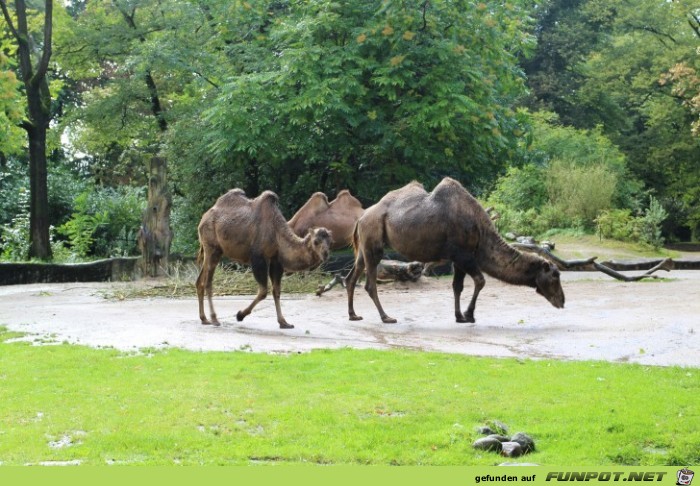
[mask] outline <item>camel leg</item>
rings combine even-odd
[[[216,326],[220,325],[215,312],[213,304],[212,291],[213,285],[212,283],[215,270],[221,258],[221,252],[214,248],[203,247],[204,252],[202,268],[199,274],[196,282],[196,286],[198,298],[199,310],[200,319],[203,325],[212,324]],[[211,316],[211,320],[206,319],[203,302],[205,293],[207,296]]]
[[[483,275],[477,266],[472,263],[465,268],[466,272],[470,275],[474,283],[474,291],[470,303],[464,316],[465,322],[472,323],[476,322],[474,316],[474,314],[477,298],[480,292],[483,288],[485,284],[485,280]],[[455,264],[455,275],[457,271],[457,267]]]
[[[270,264],[270,279],[272,283],[272,290],[278,322],[281,329],[291,329],[295,327],[288,323],[285,319],[282,314],[280,302],[281,290],[281,280],[284,272],[282,266],[279,262],[273,261]]]
[[[463,290],[464,284],[464,279],[466,275],[465,271],[455,266],[454,271],[452,287],[453,287],[455,312],[456,322],[460,323],[464,323],[468,322],[464,315],[462,314],[460,300],[461,294]]]
[[[266,298],[268,291],[268,279],[269,269],[268,262],[262,257],[253,257],[251,260],[251,266],[254,277],[259,286],[258,293],[252,303],[246,308],[238,312],[236,317],[238,321],[241,321],[252,312],[253,308],[261,301]]]
[[[380,315],[383,323],[396,323],[397,320],[388,316],[384,310],[379,300],[377,290],[377,268],[382,257],[382,252],[373,252],[369,258],[365,255],[367,259],[366,264],[366,274],[367,272],[365,288],[373,301]]]
[[[348,297],[348,306],[349,320],[354,321],[362,320],[363,318],[355,313],[354,308],[354,291],[358,280],[365,268],[364,256],[363,256],[361,251],[359,251],[352,269],[345,280],[345,285]]]

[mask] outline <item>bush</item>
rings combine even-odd
[[[665,241],[662,235],[662,223],[667,218],[668,214],[656,198],[650,195],[649,206],[645,211],[644,216],[640,218],[641,233],[640,237],[642,242],[650,245],[656,249],[661,247]]]
[[[29,234],[30,228],[29,205],[29,190],[22,188],[18,190],[14,199],[17,208],[15,216],[11,219],[9,224],[0,226],[0,243],[2,243],[2,249],[0,256],[3,260],[20,261],[27,260],[29,253]]]
[[[661,229],[663,221],[667,218],[667,213],[658,201],[650,195],[649,206],[642,216],[634,217],[629,209],[623,209],[602,211],[596,219],[598,233],[601,237],[623,241],[639,242],[651,246],[656,249],[662,246],[664,242]]]
[[[134,255],[138,252],[136,240],[145,202],[145,189],[123,186],[117,189],[107,188],[93,188],[78,195],[74,201],[74,212],[69,220],[58,228],[57,232],[67,237],[70,248],[73,254],[78,257],[98,256],[106,257]]]
[[[602,211],[611,208],[614,193],[617,182],[617,175],[601,164],[596,164],[585,166],[579,166],[571,162],[556,159],[551,165],[546,174],[546,182],[550,203],[572,221],[591,229],[594,227],[596,217]]]

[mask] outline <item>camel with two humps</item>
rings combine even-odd
[[[373,301],[384,323],[395,323],[396,319],[389,317],[381,306],[377,291],[377,267],[387,246],[409,259],[422,262],[451,261],[454,269],[453,279],[454,311],[456,321],[473,323],[477,298],[485,283],[484,273],[510,284],[529,286],[543,296],[556,308],[563,308],[565,300],[558,268],[552,263],[536,255],[519,251],[506,243],[498,233],[488,214],[475,198],[457,181],[451,178],[444,178],[429,194],[418,181],[388,193],[376,204],[365,210],[355,227],[352,239],[356,254],[354,268],[345,280],[348,299],[348,312],[350,320],[363,319],[354,311],[354,292],[358,279],[365,270],[367,274],[365,288]],[[460,298],[464,285],[464,278],[468,273],[474,282],[474,290],[466,312],[461,311]]]
[[[316,268],[328,258],[332,242],[331,232],[323,227],[311,228],[302,239],[292,231],[278,207],[278,196],[270,191],[265,191],[254,199],[248,199],[242,189],[232,189],[218,199],[214,205],[204,214],[198,227],[200,246],[198,259],[203,264],[196,283],[200,317],[202,324],[220,325],[213,307],[212,296],[212,280],[217,265],[223,256],[233,261],[250,265],[255,279],[258,284],[258,293],[250,305],[237,313],[237,320],[241,322],[268,293],[268,278],[272,284],[272,290],[279,327],[283,329],[294,328],[283,316],[280,305],[281,281],[284,272],[293,272]],[[206,293],[208,297],[211,321],[206,318],[203,301]]]

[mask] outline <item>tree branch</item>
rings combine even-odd
[[[8,26],[13,36],[17,39],[19,39],[19,35],[13,23],[12,24],[12,19],[7,8],[6,0],[0,0],[0,8],[2,9],[3,15]]]
[[[39,84],[46,74],[52,53],[52,22],[53,0],[45,0],[44,34],[44,44],[42,50],[42,56],[36,70],[30,82],[35,86]]]

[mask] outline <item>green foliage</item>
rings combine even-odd
[[[656,249],[661,247],[664,243],[664,239],[662,235],[662,225],[668,214],[658,200],[650,195],[649,205],[641,219],[641,240]]]
[[[668,215],[658,200],[650,196],[648,206],[640,216],[633,216],[629,209],[609,210],[600,212],[596,220],[598,234],[602,237],[625,241],[640,242],[658,250],[664,243],[662,233],[662,224]]]
[[[5,55],[5,48],[3,40],[0,37],[0,153],[5,154],[14,154],[19,153],[24,145],[26,136],[23,131],[19,128],[19,123],[22,119],[24,115],[19,88],[20,84],[15,74],[10,68],[13,64],[10,58]],[[2,26],[2,21],[0,21],[0,26]]]
[[[2,250],[0,256],[3,260],[18,261],[23,261],[27,259],[29,254],[29,232],[30,228],[29,211],[29,192],[24,188],[20,188],[13,199],[17,205],[16,209],[15,216],[11,218],[9,224],[0,226],[0,243],[2,243]]]
[[[531,62],[524,63],[532,93],[527,106],[556,111],[565,125],[583,129],[601,128],[602,132],[625,154],[629,174],[619,181],[637,179],[657,195],[669,214],[665,227],[667,232],[683,238],[696,234],[700,201],[696,190],[700,176],[700,144],[692,132],[692,123],[698,120],[694,102],[697,92],[695,72],[699,69],[697,51],[700,39],[697,18],[697,2],[682,0],[673,2],[610,0],[550,0],[538,13],[538,48]],[[617,200],[616,204],[637,211],[644,202]],[[623,198],[629,194],[619,193]]]
[[[495,189],[491,193],[489,197],[489,201],[502,206],[506,206],[512,210],[523,211],[542,208],[547,201],[547,189],[545,181],[545,168],[532,164],[528,164],[522,167],[512,167],[508,169],[505,175],[498,179]]]
[[[263,187],[275,189],[296,208],[316,189],[331,192],[347,187],[372,202],[388,189],[417,178],[429,186],[445,174],[468,179],[472,187],[479,189],[516,156],[525,122],[513,109],[513,101],[523,93],[524,81],[514,55],[529,48],[528,17],[520,6],[458,2],[395,2],[335,3],[317,0],[272,13],[278,20],[268,26],[259,45],[264,45],[269,56],[264,70],[255,66],[229,78],[202,117],[205,146],[200,146],[192,156],[242,177],[242,185],[250,194]]]
[[[70,249],[74,256],[80,258],[90,256],[124,256],[137,254],[136,239],[145,202],[143,189],[124,186],[117,190],[108,188],[90,190],[82,193],[76,197],[74,204],[75,211],[69,220],[57,228],[57,232],[67,237]]]
[[[549,113],[535,113],[533,117],[533,138],[529,156],[531,162],[520,168],[511,168],[497,183],[493,192],[489,195],[488,204],[495,204],[502,218],[497,223],[501,230],[521,234],[540,235],[554,228],[591,229],[595,228],[595,219],[601,211],[617,207],[630,207],[635,205],[640,185],[628,176],[624,156],[598,128],[591,130],[580,130],[560,125],[557,117]]]
[[[600,211],[611,208],[613,195],[617,182],[616,175],[601,164],[585,166],[579,166],[570,161],[553,160],[547,172],[547,189],[550,203],[560,212],[578,225],[591,228],[596,217]]]
[[[632,216],[630,209],[616,209],[612,210],[606,210],[601,212],[596,219],[597,231],[601,238],[607,238],[622,241],[639,241],[640,236],[639,223],[639,219]]]

